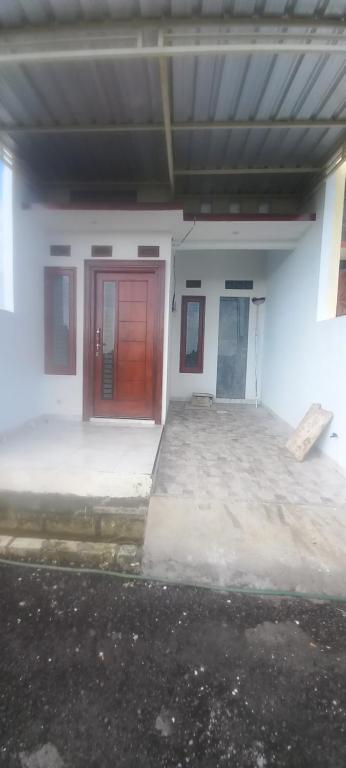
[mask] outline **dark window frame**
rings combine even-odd
[[[197,374],[203,373],[204,351],[205,308],[206,304],[206,297],[204,296],[182,295],[181,312],[181,324],[180,347],[180,373],[188,373]],[[199,314],[198,345],[197,363],[195,367],[187,367],[185,363],[185,358],[187,327],[187,311],[189,302],[199,303],[200,307]]]
[[[76,268],[52,267],[44,267],[44,368],[45,374],[64,375],[76,375]],[[59,366],[54,363],[52,356],[52,333],[53,335],[51,308],[52,308],[52,296],[53,280],[58,276],[67,276],[69,279],[69,311],[70,323],[68,341],[68,362],[67,366]]]

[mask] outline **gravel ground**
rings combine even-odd
[[[0,566],[0,766],[14,768],[190,768],[264,768],[284,766],[288,768],[346,768],[346,605],[233,595],[192,588],[123,581],[103,575],[58,572],[12,566]]]

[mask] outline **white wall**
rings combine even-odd
[[[231,297],[236,296],[249,297],[266,295],[265,274],[266,257],[262,251],[231,250],[227,251],[194,251],[177,252],[176,259],[176,311],[172,315],[171,377],[170,390],[172,398],[189,398],[193,392],[206,392],[216,395],[216,385],[218,345],[219,307],[221,296]],[[206,296],[204,355],[204,369],[202,374],[179,373],[181,317],[181,295],[199,295]],[[255,329],[256,309],[250,301],[247,374],[246,379],[246,399],[255,399]],[[225,290],[225,279],[253,279],[254,287],[252,291]],[[186,288],[186,279],[202,279],[201,289]],[[265,304],[260,309],[260,341],[263,337],[261,327],[263,323]],[[261,357],[261,349],[259,349],[259,360]]]
[[[317,321],[317,306],[320,284],[320,268],[324,194],[322,190],[316,201],[317,220],[291,253],[273,253],[268,256],[267,300],[264,339],[262,393],[262,401],[292,426],[296,426],[310,405],[316,401],[334,413],[334,420],[319,443],[323,451],[346,469],[346,316],[322,321]],[[331,439],[331,432],[336,432],[340,437]]]
[[[118,260],[137,260],[137,245],[160,245],[160,260],[166,261],[165,280],[165,309],[162,419],[165,420],[167,405],[168,338],[171,244],[171,237],[170,233],[142,232],[106,231],[110,221],[105,217],[104,229],[100,232],[104,214],[96,211],[92,214],[98,226],[98,233],[69,231],[69,214],[64,220],[64,214],[57,211],[56,215],[58,230],[47,232],[45,240],[45,266],[77,267],[77,358],[76,375],[43,375],[41,408],[44,413],[81,418],[83,406],[83,338],[84,316],[84,261],[91,258],[91,244],[105,244],[113,246],[113,259]],[[51,243],[71,245],[71,257],[49,257],[49,246]],[[154,213],[148,213],[148,221],[153,224]],[[52,221],[52,211],[49,216]],[[136,212],[131,217],[136,218]]]
[[[22,202],[27,198],[25,178],[15,168],[13,180],[13,236],[14,240],[13,259],[13,272],[14,292],[13,311],[0,310],[0,345],[1,353],[0,380],[0,432],[10,430],[41,413],[40,388],[43,366],[43,290],[42,267],[43,250],[42,229],[39,213],[22,208]]]

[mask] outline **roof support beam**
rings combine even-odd
[[[39,43],[41,39],[55,39],[57,34],[75,37],[94,34],[107,36],[140,29],[153,30],[159,32],[174,28],[182,28],[186,29],[195,28],[204,29],[217,28],[223,31],[235,28],[248,27],[254,29],[261,27],[290,30],[304,29],[313,32],[323,29],[332,29],[339,33],[345,29],[346,16],[341,17],[308,15],[273,14],[233,15],[225,13],[219,16],[215,14],[158,16],[134,16],[127,18],[100,21],[96,20],[70,23],[59,23],[12,27],[2,31],[0,38],[1,42],[28,41],[31,37]]]
[[[214,121],[206,122],[202,121],[173,123],[172,128],[173,131],[200,130],[226,130],[271,129],[300,128],[304,129],[309,128],[319,128],[323,129],[332,127],[339,128],[346,128],[346,119],[311,119],[285,120],[242,120]]]
[[[59,124],[49,125],[6,125],[0,124],[0,131],[15,137],[22,135],[38,135],[61,134],[105,133],[125,133],[129,132],[138,133],[162,133],[164,130],[164,123],[122,123],[98,124],[94,123],[74,124],[76,123],[63,125]]]
[[[300,174],[317,173],[323,170],[319,167],[307,166],[299,166],[295,167],[237,167],[225,168],[203,169],[175,169],[175,176],[228,176],[235,175],[278,174],[282,175],[287,174]]]
[[[298,38],[283,41],[281,36],[267,36],[267,39],[248,39],[230,38],[227,42],[197,43],[188,43],[176,45],[170,45],[165,42],[159,46],[146,46],[138,45],[131,47],[111,46],[101,47],[89,46],[78,48],[57,48],[53,50],[7,50],[0,44],[0,65],[26,64],[42,62],[96,61],[124,59],[169,58],[177,56],[192,55],[196,56],[211,55],[278,53],[296,53],[307,54],[312,53],[337,54],[345,56],[346,50],[346,38],[336,38],[310,41],[305,38]]]
[[[137,26],[122,27],[118,24],[86,26],[58,26],[27,32],[8,32],[0,34],[0,64],[12,64],[37,62],[81,61],[134,58],[168,58],[178,55],[206,55],[244,53],[280,53],[284,52],[342,54],[346,53],[346,24],[332,26],[307,24],[294,29],[283,19],[277,19],[276,29],[263,18],[251,19],[238,24],[238,18],[227,19],[227,26],[214,20],[207,27],[198,20],[193,24],[188,18],[181,29],[174,19],[154,25],[154,34],[147,35],[143,20],[138,20]]]
[[[342,119],[264,120],[250,120],[240,121],[236,120],[222,121],[196,121],[171,123],[171,132],[216,130],[281,129],[297,129],[316,128],[320,129],[333,128],[346,128],[346,118]],[[116,133],[131,132],[138,133],[143,132],[160,133],[166,130],[164,123],[117,123],[103,124],[87,123],[85,124],[50,125],[6,125],[0,124],[0,133],[7,133],[15,136],[24,134],[59,134],[100,133]]]
[[[160,76],[161,93],[163,113],[167,158],[169,179],[172,196],[174,193],[174,187],[175,183],[174,176],[174,163],[173,148],[171,124],[170,90],[169,85],[168,62],[166,58],[160,58],[159,62]]]

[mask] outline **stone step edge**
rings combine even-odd
[[[71,513],[77,513],[82,512],[89,513],[96,509],[100,508],[112,511],[126,512],[130,514],[147,508],[149,504],[150,495],[133,497],[133,496],[120,497],[100,496],[78,496],[74,494],[66,493],[59,494],[55,493],[18,491],[13,491],[0,488],[0,511],[5,510],[9,508],[34,512],[45,512],[50,514]]]
[[[17,537],[0,535],[0,558],[16,561],[23,561],[44,564],[50,564],[89,567],[104,569],[124,571],[131,573],[139,573],[141,568],[142,548],[134,544],[121,544],[105,542],[98,542],[29,537]]]
[[[107,507],[96,507],[91,512],[82,511],[60,512],[54,513],[21,509],[17,510],[12,508],[0,510],[0,535],[24,536],[37,535],[45,538],[49,537],[130,543],[143,543],[147,512],[146,508],[131,510],[119,510]]]

